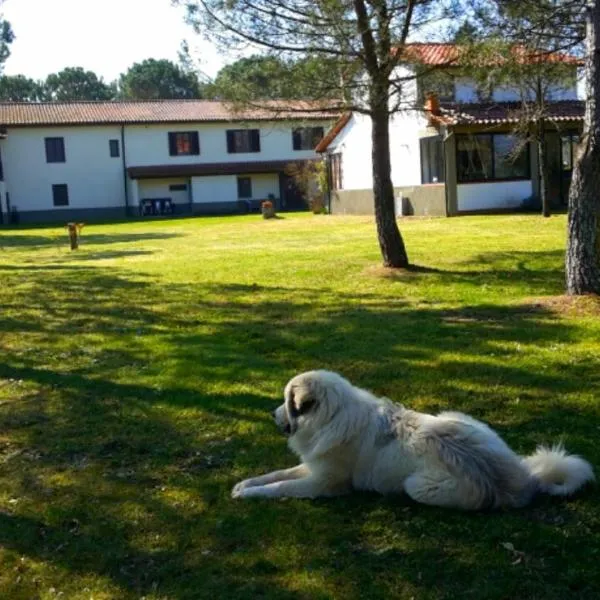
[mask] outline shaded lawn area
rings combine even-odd
[[[396,274],[380,269],[373,223],[369,218],[292,215],[269,222],[255,216],[129,223],[85,227],[79,252],[69,252],[66,233],[62,228],[0,230],[0,598],[136,599],[254,598],[551,599],[600,597],[600,504],[593,486],[568,501],[541,497],[525,510],[488,514],[466,514],[416,505],[404,498],[361,494],[329,500],[231,501],[229,491],[237,480],[295,463],[268,415],[279,402],[287,379],[303,369],[326,368],[339,371],[357,384],[421,410],[459,409],[491,423],[518,452],[530,453],[538,443],[563,439],[569,449],[599,465],[600,312],[591,300],[564,312],[544,298],[562,293],[565,217],[524,216],[405,220],[401,225],[416,272]]]

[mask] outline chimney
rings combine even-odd
[[[440,115],[440,105],[438,95],[434,92],[428,92],[426,95],[426,99],[424,109],[429,112],[433,115]]]

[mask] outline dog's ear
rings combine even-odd
[[[293,396],[292,402],[296,416],[303,415],[313,409],[317,402],[316,394],[314,392],[311,386],[302,385],[297,387],[292,390]]]
[[[304,385],[300,385],[291,387],[286,401],[289,422],[292,435],[297,429],[297,418],[313,410],[317,403],[317,399],[308,386]]]

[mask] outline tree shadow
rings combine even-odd
[[[10,583],[7,597],[36,597],[35,563],[41,561],[62,570],[56,579],[68,592],[70,576],[101,579],[115,597],[224,598],[416,597],[420,598],[595,597],[599,583],[584,573],[595,573],[597,555],[587,550],[597,538],[597,499],[589,489],[574,500],[539,499],[523,511],[470,515],[418,506],[404,498],[383,498],[370,493],[317,501],[233,502],[228,495],[235,480],[294,463],[268,413],[280,402],[283,385],[295,372],[316,367],[340,371],[359,385],[422,410],[463,409],[489,422],[521,453],[563,435],[567,446],[597,463],[599,359],[595,355],[572,357],[567,350],[582,334],[576,325],[540,305],[469,305],[456,308],[399,299],[392,281],[388,295],[320,289],[236,284],[162,285],[148,278],[100,267],[47,266],[19,271],[4,269],[6,286],[15,286],[0,307],[0,330],[20,339],[3,344],[0,362],[0,446],[1,477],[15,503],[0,511],[0,545],[13,551],[6,569],[21,568],[21,583]],[[427,272],[423,277],[463,278],[470,274]],[[566,558],[577,557],[577,568],[565,569]],[[549,284],[540,274],[540,290]],[[543,356],[527,350],[545,348]]]
[[[0,249],[5,248],[30,248],[47,246],[68,245],[68,235],[62,231],[58,230],[50,230],[46,235],[34,234],[10,234],[4,231],[0,231]],[[84,230],[80,239],[80,243],[83,247],[88,244],[93,245],[128,243],[133,243],[150,240],[162,240],[174,238],[180,235],[176,233],[159,231],[153,232],[146,231],[138,233],[118,233],[110,234],[88,233]]]

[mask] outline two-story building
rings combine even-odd
[[[0,214],[1,222],[85,221],[123,218],[127,216],[163,214],[221,214],[243,212],[256,208],[263,200],[272,199],[280,210],[304,208],[304,202],[290,174],[289,165],[318,158],[313,149],[337,115],[313,111],[309,105],[295,101],[285,111],[280,104],[272,110],[235,111],[222,102],[196,100],[48,103],[0,103]]]
[[[409,44],[405,50],[408,60],[398,67],[396,75],[402,82],[403,102],[407,110],[394,114],[390,124],[390,146],[393,184],[396,192],[398,214],[433,215],[453,215],[477,212],[494,212],[535,206],[540,196],[540,176],[537,147],[531,139],[525,143],[513,133],[522,105],[522,90],[505,82],[501,85],[482,87],[460,64],[460,48],[453,44]],[[328,160],[333,191],[330,201],[332,213],[373,213],[370,117],[357,113],[342,115],[316,148]],[[548,89],[546,96],[546,153],[548,161],[549,200],[555,208],[566,206],[575,146],[582,127],[584,106],[577,93],[577,71],[581,61],[572,56],[555,54],[535,58],[563,62],[569,74],[559,86]],[[419,70],[437,74],[432,91],[431,78],[416,76]]]

